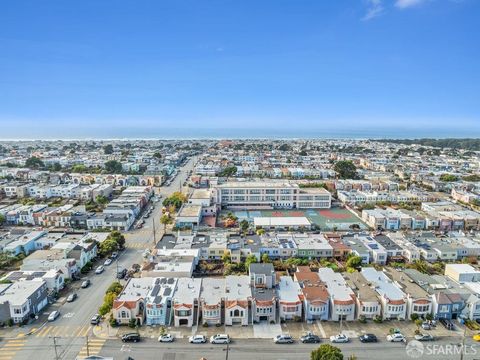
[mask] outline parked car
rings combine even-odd
[[[423,328],[421,329],[427,330],[431,330],[432,327],[430,323],[428,322],[423,322],[421,326]]]
[[[112,264],[113,260],[109,258],[107,258],[104,263],[103,265],[106,266],[110,266],[108,265]]]
[[[330,342],[335,343],[345,343],[349,342],[349,337],[343,334],[338,334],[330,337]]]
[[[75,293],[73,293],[69,295],[66,300],[68,302],[72,302],[77,298],[77,294]]]
[[[96,273],[97,275],[103,273],[103,272],[105,269],[103,265],[101,265],[97,267],[95,271],[95,275]]]
[[[210,343],[215,344],[226,344],[230,343],[230,339],[229,335],[225,334],[216,334],[210,337]]]
[[[172,334],[163,334],[165,335],[160,335],[158,339],[159,342],[173,342],[175,338],[174,337]]]
[[[455,327],[452,321],[448,319],[443,319],[443,318],[439,320],[444,327],[449,330],[454,330],[455,328]]]
[[[475,341],[476,341],[480,342],[480,333],[473,335],[472,339]]]
[[[274,339],[274,343],[277,344],[291,344],[295,341],[293,339],[290,335],[286,334],[279,334],[281,335],[277,335]]]
[[[58,310],[54,310],[56,311],[51,312],[48,317],[48,321],[50,321],[51,322],[55,320],[60,316],[60,312]]]
[[[127,269],[124,268],[120,270],[117,273],[117,278],[119,279],[123,279],[127,273]]]
[[[111,255],[110,257],[113,261],[114,260],[118,257],[118,252],[114,251]]]
[[[207,342],[207,338],[203,335],[194,335],[189,337],[189,343],[199,344],[200,343],[205,343]]]
[[[309,332],[301,337],[300,336],[300,341],[303,343],[320,343],[321,341],[320,337],[310,332]]]
[[[434,341],[434,337],[432,335],[428,334],[418,334],[414,336],[415,340],[420,341]]]
[[[126,333],[128,334],[124,334],[121,338],[122,342],[136,342],[140,341],[140,335],[137,333]]]
[[[88,278],[87,280],[84,280],[81,285],[81,288],[85,288],[90,287],[88,286],[92,283],[91,282]]]
[[[387,341],[392,342],[406,342],[406,339],[403,334],[399,333],[394,333],[387,336]]]
[[[98,325],[101,321],[101,315],[99,314],[95,314],[91,319],[90,323],[93,325]]]
[[[378,340],[375,334],[368,334],[361,335],[359,338],[359,340],[363,343],[370,343],[377,342]]]

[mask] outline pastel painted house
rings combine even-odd
[[[114,300],[113,307],[113,316],[118,324],[128,325],[132,319],[136,320],[139,325],[143,325],[145,318],[145,300],[152,288],[152,278],[131,278],[126,285],[119,296]]]
[[[456,293],[450,293],[445,291],[434,294],[433,299],[433,312],[437,320],[442,318],[447,319],[457,319],[460,315],[465,305],[464,301],[460,294]]]
[[[299,266],[294,274],[294,280],[300,285],[301,291],[300,297],[303,302],[303,310],[304,308],[303,316],[305,321],[325,320],[329,320],[329,312],[330,296],[326,288],[325,284],[321,282],[317,272],[313,272],[307,267],[303,267]]]
[[[279,316],[281,320],[296,320],[302,318],[302,302],[300,296],[301,290],[299,284],[293,280],[290,276],[281,276],[278,283],[277,287],[277,291],[279,311]]]
[[[174,319],[174,323],[175,327],[184,326],[191,327],[199,324],[200,314],[200,294],[202,283],[202,279],[196,278],[179,278],[177,281],[176,288],[173,297]]]
[[[252,295],[250,284],[250,279],[246,274],[241,276],[227,276],[225,279],[225,325],[232,325],[236,324],[243,325],[249,325],[251,301]]]
[[[406,294],[407,304],[407,311],[406,315],[407,319],[410,319],[412,314],[415,314],[422,318],[425,318],[427,314],[431,314],[433,309],[433,304],[431,296],[428,292],[418,285],[403,272],[399,272],[394,269],[384,270],[388,275],[402,291]]]
[[[407,315],[407,295],[396,285],[387,276],[384,272],[375,270],[374,268],[367,268],[363,267],[361,272],[367,281],[372,284],[372,285],[379,296],[382,303],[382,319],[392,319],[405,320]]]
[[[357,317],[359,318],[372,319],[382,314],[382,305],[378,295],[367,279],[359,272],[355,272],[353,273],[347,273],[343,275],[349,287],[353,290],[356,295],[357,303]]]
[[[331,268],[319,268],[319,274],[320,280],[325,284],[330,296],[330,320],[335,321],[354,321],[356,314],[356,297],[352,289],[348,286],[343,278],[339,273],[335,273]]]
[[[165,326],[170,324],[173,317],[172,306],[172,298],[176,285],[177,279],[173,278],[163,278],[155,278],[153,281],[152,288],[145,299],[146,317],[146,325],[160,325]]]
[[[249,269],[250,283],[252,290],[252,322],[264,322],[277,323],[277,293],[275,288],[276,282],[276,278],[274,269],[272,263],[255,263],[250,265]]]
[[[225,279],[221,278],[205,278],[202,282],[202,288],[200,296],[200,304],[202,311],[202,324],[213,325],[219,325],[223,323],[224,313],[225,287]]]

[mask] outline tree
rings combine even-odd
[[[242,232],[246,233],[249,227],[249,222],[245,219],[240,222],[240,228],[242,231]]]
[[[161,159],[162,157],[161,153],[159,152],[155,152],[153,155],[153,157],[157,159]]]
[[[106,171],[109,173],[113,173],[117,174],[122,172],[123,168],[121,163],[115,160],[111,160],[106,162],[105,162],[104,166]]]
[[[123,288],[123,286],[117,281],[115,282],[114,282],[107,288],[106,293],[112,293],[119,294],[122,292]]]
[[[103,147],[104,154],[108,155],[113,153],[113,146],[111,144],[107,144],[107,145]]]
[[[52,170],[57,172],[60,171],[61,171],[62,167],[60,163],[59,162],[55,162],[52,166]]]
[[[45,166],[42,160],[34,156],[33,156],[29,158],[28,158],[25,163],[25,167],[35,169],[43,168]]]
[[[173,220],[170,216],[170,214],[163,214],[160,218],[160,223],[164,225],[164,233],[166,230],[167,225],[172,224],[173,222]]]
[[[340,179],[355,179],[358,177],[357,172],[356,166],[354,165],[352,161],[346,160],[335,162],[334,169]]]
[[[0,225],[3,225],[5,223],[5,219],[6,220],[4,215],[2,214],[0,214]]]
[[[237,172],[237,167],[235,166],[229,166],[227,167],[221,171],[218,175],[222,177],[229,177],[234,176]]]
[[[361,267],[362,263],[362,258],[359,256],[354,255],[349,257],[346,263],[347,268],[350,268],[358,270]]]
[[[77,164],[72,167],[72,172],[75,173],[82,173],[87,171],[88,169],[85,165],[81,164]]]
[[[108,202],[108,198],[102,195],[97,195],[97,197],[95,199],[96,203],[103,205],[107,204]]]
[[[99,251],[102,256],[104,256],[108,255],[117,250],[118,250],[118,242],[113,239],[108,238],[99,244]]]
[[[225,250],[221,258],[221,259],[224,264],[228,264],[231,263],[231,256],[229,252]]]
[[[174,206],[177,211],[187,199],[185,195],[183,193],[179,192],[175,192],[169,197],[164,199],[163,204],[163,206],[167,207]]]
[[[125,244],[125,238],[123,234],[119,231],[118,230],[114,230],[112,231],[111,231],[108,237],[108,239],[110,239],[116,242],[119,248],[123,248]]]
[[[261,258],[262,263],[269,263],[271,262],[269,257],[267,253],[264,253]]]
[[[313,360],[343,360],[343,355],[341,351],[338,347],[333,346],[329,344],[321,344],[317,349],[312,351],[311,354],[310,359]]]
[[[449,174],[445,173],[440,176],[439,180],[443,182],[454,182],[459,180],[458,176],[451,174]]]
[[[256,256],[252,254],[251,254],[246,257],[245,264],[246,269],[249,269],[250,264],[258,262]]]

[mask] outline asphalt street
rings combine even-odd
[[[125,359],[129,356],[136,360],[199,360],[202,356],[209,360],[243,360],[247,359],[274,360],[309,360],[310,352],[319,345],[297,343],[290,345],[277,345],[265,340],[243,340],[233,341],[230,345],[227,359],[226,345],[196,344],[189,344],[185,338],[170,344],[163,344],[152,340],[144,341],[134,344],[124,344],[118,341],[107,341],[99,354],[106,356],[112,356],[116,359]],[[357,339],[347,344],[338,344],[346,358],[350,355],[355,355],[358,359],[383,360],[389,359],[394,360],[398,359],[402,360],[413,359],[407,353],[407,346],[403,343],[389,343],[385,341],[372,344],[362,344]],[[440,359],[446,359],[451,360],[460,359],[457,343],[446,340],[424,344],[424,354],[418,358],[427,360]],[[478,355],[476,349],[468,348],[467,354],[462,358],[466,360],[480,359],[480,347],[478,347]]]
[[[105,272],[96,276],[92,270],[85,278],[89,278],[92,283],[87,289],[77,289],[78,298],[74,302],[68,303],[64,297],[45,309],[45,313],[33,324],[19,329],[6,329],[2,330],[0,342],[0,360],[56,360],[74,360],[78,354],[86,355],[87,350],[86,343],[89,342],[90,354],[98,353],[105,344],[105,340],[95,339],[92,332],[93,328],[90,324],[90,320],[102,303],[105,291],[112,282],[116,280],[117,265],[129,269],[133,263],[141,263],[144,250],[154,245],[152,221],[156,221],[156,241],[160,239],[163,229],[159,221],[162,205],[158,201],[154,210],[142,229],[132,230],[126,233],[126,249],[121,252],[117,262],[105,267]],[[157,193],[161,194],[163,198],[180,189],[188,176],[188,171],[193,169],[194,159],[190,159],[185,165],[180,168],[177,175],[170,185],[157,189]],[[54,310],[59,310],[62,315],[53,322],[46,322],[47,314]],[[77,282],[76,287],[81,283]],[[28,333],[32,334],[22,336]]]

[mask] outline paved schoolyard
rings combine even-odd
[[[245,219],[246,220],[252,222],[255,217],[306,217],[311,222],[323,230],[332,230],[336,228],[339,230],[351,230],[350,226],[354,224],[358,224],[362,230],[369,228],[357,217],[346,209],[337,207],[336,208],[326,209],[312,209],[272,210],[253,210],[231,211],[240,221]],[[219,220],[230,211],[225,210],[220,213]]]

